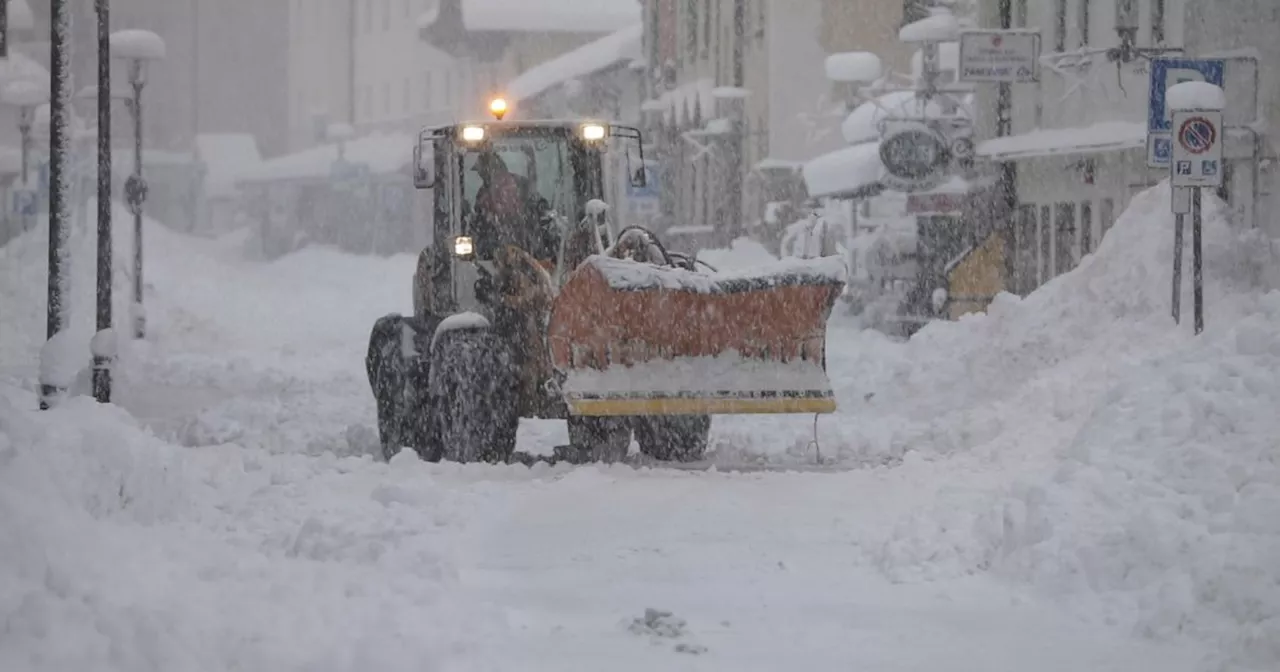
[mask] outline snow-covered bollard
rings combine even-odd
[[[63,398],[76,382],[80,369],[80,357],[74,339],[67,329],[58,332],[44,344],[40,352],[39,381],[41,386],[40,399],[41,410],[54,407]]]

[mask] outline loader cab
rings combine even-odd
[[[414,186],[432,191],[434,230],[428,252],[431,279],[419,278],[415,285],[432,294],[429,303],[437,314],[476,309],[475,282],[503,246],[513,245],[529,253],[552,275],[563,271],[563,245],[566,230],[589,216],[589,202],[603,199],[609,151],[625,152],[616,163],[637,167],[635,179],[643,180],[639,130],[592,121],[507,121],[495,120],[423,129],[414,150]],[[600,231],[603,246],[611,245],[615,233],[606,225]]]

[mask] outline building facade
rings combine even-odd
[[[842,93],[825,78],[824,63],[830,53],[858,50],[882,53],[889,66],[901,71],[907,67],[909,52],[895,43],[903,5],[899,0],[647,0],[645,7],[645,47],[649,70],[646,126],[657,141],[662,163],[660,174],[665,188],[663,212],[668,231],[693,234],[698,244],[723,244],[765,222],[770,203],[801,198],[805,187],[798,171],[803,162],[843,145],[838,126],[847,111]]]
[[[1150,57],[1157,56],[1194,58],[1218,55],[1259,57],[1263,94],[1258,114],[1274,114],[1275,68],[1265,69],[1266,56],[1277,59],[1273,35],[1278,27],[1275,2],[1241,0],[1236,12],[1221,12],[1219,4],[1189,0],[1132,0],[1136,32],[1117,30],[1116,0],[981,0],[979,7],[983,27],[1029,28],[1040,31],[1042,43],[1041,76],[1038,84],[1013,85],[1010,110],[1011,126],[1003,136],[997,126],[999,97],[996,85],[979,86],[977,111],[978,157],[997,166],[1011,166],[1017,205],[1011,226],[1014,252],[1006,288],[1024,294],[1074,267],[1083,256],[1094,251],[1134,195],[1168,177],[1168,169],[1148,169],[1146,138]],[[1219,194],[1230,203],[1237,222],[1255,222],[1255,196],[1265,200],[1274,190],[1274,176],[1253,173],[1261,158],[1276,153],[1264,135],[1255,149],[1252,133],[1231,133],[1227,145],[1226,185]],[[1245,59],[1229,62],[1225,86],[1230,106],[1249,98],[1253,86],[1252,70]]]

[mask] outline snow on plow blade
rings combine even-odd
[[[553,365],[567,375],[561,389],[571,414],[588,416],[769,413],[829,413],[837,407],[825,369],[826,322],[844,286],[844,263],[838,256],[810,260],[788,259],[748,273],[702,273],[595,255],[576,269],[556,297],[547,332]]]

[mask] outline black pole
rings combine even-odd
[[[141,97],[143,86],[140,73],[143,64],[139,62],[134,64],[132,114],[133,112],[135,149],[134,175],[136,182],[136,188],[130,204],[134,215],[134,304],[133,310],[134,338],[144,339],[146,327],[146,318],[144,310],[143,289],[143,203],[145,199],[145,182],[143,176],[143,126]]]
[[[1175,231],[1172,290],[1172,314],[1175,324],[1180,324],[1180,292],[1182,277],[1182,267],[1184,240],[1184,215],[1180,213],[1175,213]],[[1176,190],[1180,187],[1172,187]]]
[[[1018,219],[1017,168],[1012,160],[1001,161],[997,192],[1000,208],[1005,219],[1004,238],[1005,263],[1003,268],[1004,288],[1021,294],[1028,293],[1027,279],[1018,277],[1016,260],[1017,254]],[[997,89],[996,112],[996,136],[1001,137],[1011,136],[1013,131],[1012,108],[1013,95],[1012,83],[1000,82]],[[998,0],[999,25],[1002,30],[1010,30],[1013,23],[1013,9],[1011,0]]]
[[[112,263],[113,256],[111,206],[112,202],[111,113],[111,68],[109,39],[110,29],[110,0],[95,0],[97,17],[98,92],[97,101],[98,124],[97,207],[97,266],[96,327],[99,332],[113,328],[113,285]],[[102,403],[110,402],[112,383],[111,366],[113,353],[95,353],[93,360],[93,385],[95,398]]]
[[[1203,302],[1202,257],[1202,228],[1201,205],[1201,188],[1195,187],[1192,193],[1193,265],[1195,334],[1200,334],[1204,327]]]
[[[0,58],[8,58],[8,1],[4,0],[0,2]]]
[[[65,0],[51,0],[50,94],[49,233],[46,337],[51,340],[64,328],[63,309],[67,253],[67,223],[66,200],[67,183],[64,165],[68,148],[67,125],[70,100],[67,45],[69,29],[69,18]],[[41,380],[40,408],[44,410],[51,407],[53,397],[63,392],[54,382]]]

